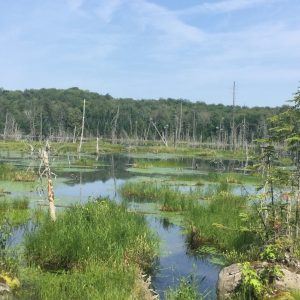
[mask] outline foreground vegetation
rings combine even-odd
[[[84,206],[78,205],[71,208],[58,216],[57,221],[53,222],[47,217],[42,221],[37,230],[26,237],[25,244],[25,255],[28,267],[20,273],[23,288],[17,291],[17,295],[23,299],[80,299],[84,298],[91,299],[139,299],[140,288],[137,280],[140,272],[147,272],[151,269],[157,249],[157,238],[148,229],[143,217],[128,213],[124,207],[118,206],[107,200],[99,199]]]

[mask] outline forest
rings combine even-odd
[[[217,140],[228,143],[233,139],[238,140],[242,136],[249,141],[266,136],[267,130],[267,118],[283,111],[287,107],[262,107],[226,106],[222,104],[208,104],[200,101],[195,103],[184,99],[180,99],[136,100],[128,98],[114,98],[108,94],[103,95],[74,87],[67,89],[30,89],[22,91],[11,91],[0,89],[0,132],[4,138],[19,139],[25,136],[31,140],[54,139],[69,141],[77,138],[80,134],[83,105],[83,100],[86,99],[85,126],[85,136],[97,136],[114,140],[131,138],[143,140],[159,140],[161,135],[174,142],[179,141],[200,141],[213,142]]]

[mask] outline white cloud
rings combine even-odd
[[[187,24],[183,21],[171,11],[167,9],[162,6],[155,4],[145,0],[136,0],[132,1],[131,5],[137,15],[139,23],[145,30],[148,28],[154,29],[164,35],[162,36],[168,40],[165,42],[173,42],[180,43],[184,41],[197,42],[201,42],[204,36],[204,32],[197,27],[193,26]]]
[[[96,15],[105,22],[109,23],[112,19],[113,16],[119,8],[123,5],[124,1],[122,0],[112,0],[106,1],[108,0],[103,0],[101,1],[100,1],[96,9]]]
[[[71,9],[72,10],[78,10],[83,4],[85,0],[66,0],[67,2],[67,3]]]
[[[188,14],[209,13],[224,13],[245,9],[250,8],[250,7],[263,4],[274,3],[281,0],[221,0],[223,1],[213,2],[207,2],[187,8],[177,12],[179,14]]]

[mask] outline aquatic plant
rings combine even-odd
[[[199,198],[199,193],[191,191],[187,193],[182,192],[176,187],[173,188],[167,185],[160,185],[159,183],[143,182],[127,182],[120,188],[120,192],[123,197],[129,201],[146,202],[157,202],[161,204],[161,210],[166,211],[183,211],[193,206],[195,201]]]
[[[37,230],[26,237],[25,244],[25,252],[28,262],[32,265],[36,265],[46,269],[52,269],[56,270],[63,269],[68,270],[85,264],[86,261],[93,260],[96,262],[105,262],[120,263],[125,261],[136,264],[144,270],[151,268],[157,242],[156,238],[149,230],[142,216],[135,215],[127,212],[125,208],[118,206],[107,200],[98,199],[98,200],[84,205],[76,205],[66,211],[58,217],[56,222],[52,222],[47,217]]]
[[[209,243],[217,245],[220,249],[227,250],[231,250],[244,251],[249,248],[252,243],[258,238],[255,232],[251,230],[251,220],[245,220],[244,212],[246,215],[249,209],[247,198],[248,197],[235,195],[227,191],[221,190],[227,186],[219,186],[219,192],[211,196],[207,205],[198,205],[187,211],[186,216],[186,222],[191,227],[188,240],[192,248],[198,247],[204,243]]]
[[[25,241],[25,256],[29,265],[21,277],[26,288],[20,291],[20,296],[24,299],[80,299],[84,298],[91,299],[139,299],[134,296],[138,289],[136,285],[139,270],[150,271],[156,253],[158,242],[157,237],[149,230],[143,217],[127,212],[125,207],[120,206],[105,199],[98,199],[85,205],[76,205],[57,216],[57,220],[53,223],[47,215],[36,231],[27,235]]]
[[[15,181],[32,182],[36,180],[36,176],[33,171],[29,170],[28,171],[15,169],[17,168],[13,166],[13,165],[5,163],[0,163],[0,180],[10,180]]]
[[[161,159],[160,160],[154,159],[150,159],[152,160],[137,160],[135,161],[133,166],[136,168],[148,168],[159,167],[157,168],[172,167],[176,168],[181,167],[187,167],[187,163],[185,161],[177,159],[176,160],[166,159],[165,160]]]
[[[3,222],[7,222],[13,227],[26,223],[30,217],[29,206],[29,199],[25,197],[22,197],[18,198],[4,198],[0,199],[0,226]]]
[[[192,275],[190,279],[189,280],[185,278],[182,278],[177,288],[175,289],[169,289],[165,294],[165,299],[168,300],[204,300],[208,294],[209,293],[202,294],[198,292],[197,283],[193,276]]]

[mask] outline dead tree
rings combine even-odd
[[[232,141],[232,150],[235,151],[236,151],[236,135],[235,118],[235,103],[236,89],[236,85],[234,80],[233,87],[233,93],[232,97],[233,97],[232,116],[232,130],[231,135]]]
[[[49,211],[52,221],[56,221],[55,205],[54,198],[53,184],[52,177],[53,173],[51,171],[49,161],[49,156],[50,146],[48,142],[47,140],[45,148],[41,149],[40,152],[40,157],[41,161],[39,171],[40,178],[42,181],[43,176],[45,176],[47,180],[47,191],[49,207]]]
[[[114,117],[112,120],[112,128],[111,135],[113,145],[115,143],[116,135],[117,126],[118,122],[119,114],[119,106],[118,106],[116,115]]]
[[[81,132],[81,136],[79,145],[78,149],[78,153],[82,152],[81,151],[82,144],[84,131],[85,117],[85,100],[84,98],[83,109],[82,121]]]
[[[180,140],[181,138],[182,124],[182,104],[181,102],[180,110],[179,125],[177,140]]]
[[[160,132],[157,127],[155,123],[154,123],[152,119],[150,119],[151,122],[159,136],[162,141],[167,148],[168,146],[168,144],[164,133],[160,133]]]

